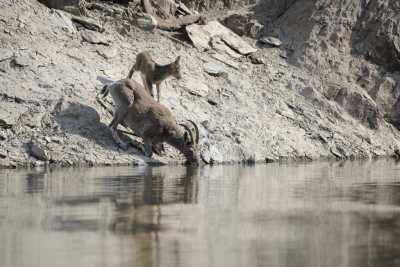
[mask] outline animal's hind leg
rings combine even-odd
[[[152,97],[154,98],[153,88],[152,85],[152,81],[146,78],[146,88]]]
[[[160,89],[160,83],[156,83],[157,95],[157,101],[160,102],[160,92],[161,94]]]
[[[152,85],[151,81],[147,79],[147,77],[143,74],[141,74],[142,81],[143,85],[145,88],[148,93],[149,91],[149,94],[153,97],[154,97],[153,94],[152,89]]]
[[[127,78],[131,79],[134,73],[137,69],[137,65],[138,63],[137,60],[130,70],[128,74]]]
[[[110,124],[109,125],[114,141],[118,144],[118,146],[125,150],[128,146],[126,143],[121,140],[118,134],[117,129],[118,125],[123,122],[123,121],[126,116],[128,109],[129,108],[118,108],[115,112],[112,120]]]

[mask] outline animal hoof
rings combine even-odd
[[[160,156],[164,155],[165,153],[165,149],[164,144],[160,143],[160,144],[155,145],[154,144],[152,148],[153,152]]]

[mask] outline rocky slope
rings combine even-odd
[[[126,151],[119,149],[112,140],[107,124],[112,118],[95,99],[101,85],[97,76],[106,76],[115,80],[125,77],[137,53],[148,49],[160,63],[168,63],[181,54],[184,80],[169,80],[163,84],[161,102],[168,106],[179,120],[192,119],[200,124],[202,156],[217,162],[260,162],[280,160],[332,158],[368,158],[398,154],[400,146],[400,135],[396,127],[400,127],[400,76],[398,72],[399,34],[398,3],[387,0],[310,1],[306,0],[278,1],[262,1],[248,8],[241,8],[240,12],[264,25],[263,35],[279,37],[283,44],[279,49],[261,44],[254,39],[243,37],[249,43],[258,48],[255,56],[266,64],[253,64],[246,56],[237,60],[239,70],[215,61],[209,52],[185,46],[161,35],[158,31],[145,32],[121,20],[124,7],[114,5],[111,13],[92,14],[101,19],[105,30],[101,33],[89,31],[72,23],[65,14],[31,0],[0,1],[0,165],[7,167],[43,164],[47,162],[60,165],[143,164],[157,161],[144,158],[139,150],[133,146]],[[223,68],[223,75],[211,76],[203,70],[209,62]],[[179,159],[173,152],[170,157],[157,160],[172,161]],[[97,44],[88,41],[87,34],[96,39]]]

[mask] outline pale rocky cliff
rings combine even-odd
[[[138,52],[149,49],[159,63],[168,63],[181,54],[184,79],[179,81],[170,79],[163,84],[161,102],[170,108],[178,120],[191,119],[200,124],[202,156],[217,162],[266,162],[278,160],[312,160],[324,158],[369,158],[399,154],[400,142],[400,67],[399,63],[400,41],[399,15],[400,5],[395,1],[383,0],[311,1],[307,0],[277,1],[261,1],[249,7],[243,7],[243,2],[220,1],[218,15],[212,14],[213,18],[228,15],[224,3],[249,20],[255,20],[265,27],[255,39],[243,35],[244,40],[259,50],[252,56],[265,64],[254,64],[250,56],[233,60],[240,68],[232,68],[214,59],[209,51],[200,51],[190,45],[189,40],[183,45],[161,35],[159,31],[146,32],[129,23],[124,17],[126,7],[115,4],[109,5],[112,12],[89,11],[100,21],[104,31],[94,32],[77,26],[63,13],[47,7],[34,0],[0,0],[0,165],[8,167],[43,164],[47,162],[58,165],[141,164],[149,162],[134,145],[126,151],[119,149],[114,143],[107,125],[112,118],[95,99],[101,84],[96,77],[105,76],[115,80],[125,77]],[[277,37],[283,44],[279,47],[273,47],[256,41],[263,36]],[[208,62],[222,68],[222,74],[214,76],[204,72]],[[176,160],[177,156],[173,155],[160,160]]]

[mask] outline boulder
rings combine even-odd
[[[235,13],[228,16],[223,20],[223,24],[228,28],[232,30],[232,31],[240,36],[245,35],[246,31],[246,29],[245,29],[248,22],[248,17],[245,15],[237,13]]]
[[[261,24],[256,20],[252,19],[250,20],[248,14],[233,13],[225,18],[223,21],[223,24],[232,31],[240,36],[248,36],[253,38],[257,38],[264,27],[262,24]]]
[[[30,141],[32,142],[28,143],[28,151],[30,155],[39,160],[44,161],[48,161],[49,159],[49,158],[48,154],[43,145],[40,144],[36,142]]]

